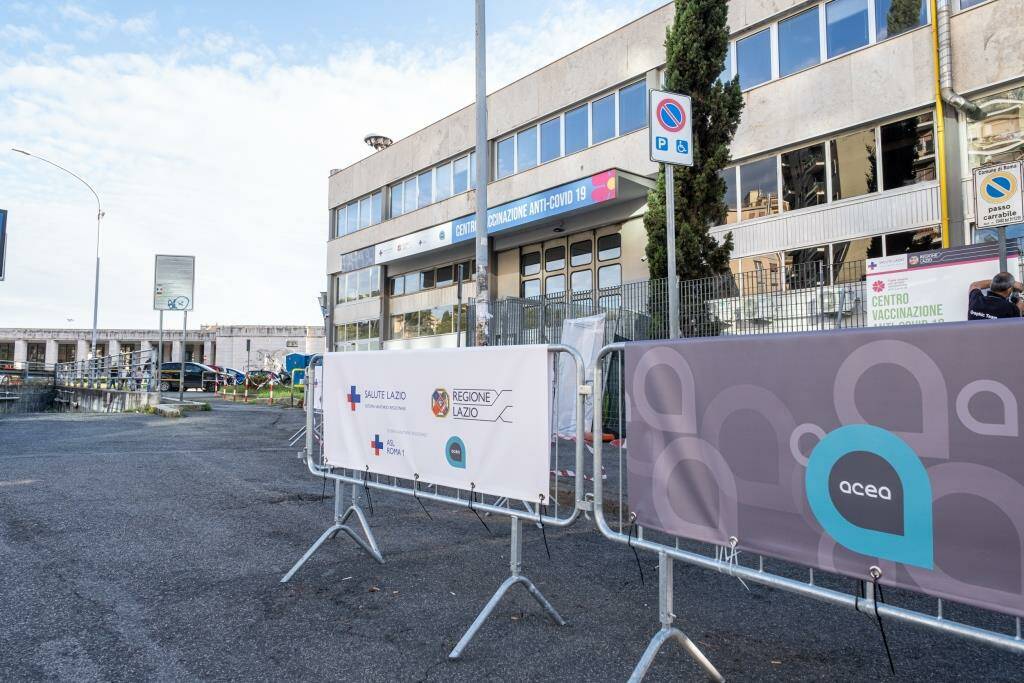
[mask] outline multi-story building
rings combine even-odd
[[[280,369],[287,353],[318,353],[324,350],[324,331],[322,327],[271,325],[203,325],[197,330],[186,330],[183,341],[181,330],[164,329],[163,356],[165,361],[180,361],[209,363],[244,370],[248,368]],[[34,328],[0,328],[0,363],[27,364],[31,367],[51,367],[56,363],[83,360],[89,357],[91,350],[91,330]],[[99,329],[97,333],[97,357],[158,349],[161,332],[151,329]]]
[[[1023,0],[940,0],[936,13],[928,0],[735,0],[729,3],[730,46],[723,77],[738,75],[746,106],[731,149],[732,163],[726,171],[728,222],[711,230],[717,237],[734,234],[733,272],[785,271],[799,264],[818,263],[828,279],[844,278],[844,263],[975,240],[971,168],[987,163],[1024,157],[1024,52],[1019,43],[1024,14]],[[661,83],[665,31],[675,11],[671,3],[495,92],[488,96],[490,289],[494,297],[583,297],[613,308],[620,284],[648,279],[642,218],[658,167],[648,159],[646,92]],[[474,111],[471,105],[330,176],[327,269],[331,297],[329,335],[335,350],[454,345],[463,302],[474,294]]]

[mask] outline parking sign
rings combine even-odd
[[[692,138],[692,111],[690,97],[676,93],[653,90],[649,94],[649,117],[650,157],[652,161],[661,163],[693,166]]]
[[[1017,161],[980,167],[973,169],[976,202],[975,207],[976,226],[980,228],[1004,226],[1024,222],[1024,192],[1021,187],[1024,176],[1022,162]]]

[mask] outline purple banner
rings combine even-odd
[[[793,334],[636,343],[625,347],[626,368],[629,505],[641,525],[679,536],[725,545],[735,536],[740,549],[866,580],[873,564],[883,570],[880,582],[1024,617],[1024,454],[1020,433],[1024,372],[1012,353],[1024,344],[1024,323],[1012,320]]]

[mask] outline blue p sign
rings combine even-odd
[[[657,150],[666,151],[668,150],[668,141],[667,137],[661,136],[657,136],[655,141]]]

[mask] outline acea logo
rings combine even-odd
[[[449,413],[451,405],[448,393],[444,388],[436,388],[432,394],[431,399],[431,410],[434,416],[440,418],[446,417]]]
[[[812,512],[825,531],[844,547],[864,555],[929,569],[934,566],[931,482],[927,472],[914,450],[896,434],[872,425],[854,424],[841,427],[827,434],[812,451],[807,466],[805,480],[806,493]]]
[[[457,436],[453,436],[448,439],[445,448],[445,456],[449,465],[455,468],[466,469],[467,449],[462,439]]]

